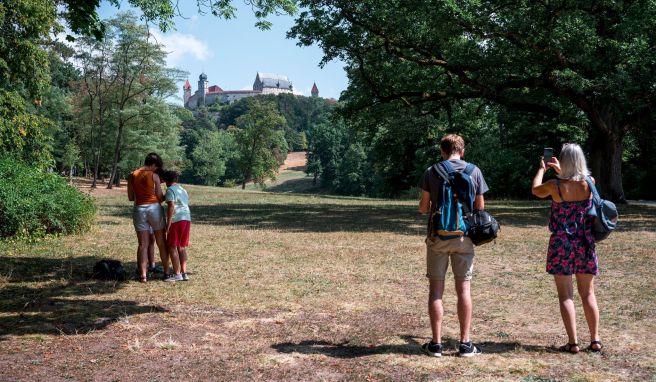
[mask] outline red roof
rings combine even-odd
[[[217,85],[213,85],[208,88],[208,93],[218,93],[223,92],[223,89]]]
[[[316,85],[316,83],[314,83],[312,89],[311,88],[311,93],[318,93],[319,91]]]
[[[191,86],[188,80],[186,80],[185,85],[184,83],[183,89],[191,89]]]
[[[221,93],[226,94],[260,94],[263,92],[260,90],[231,90],[229,91],[224,91]]]

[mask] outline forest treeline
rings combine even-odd
[[[140,16],[126,12],[108,20],[99,20],[95,2],[18,0],[0,5],[0,144],[3,167],[9,173],[9,163],[25,163],[17,172],[36,171],[89,177],[96,186],[99,179],[112,188],[151,151],[160,153],[168,166],[181,171],[185,182],[225,186],[271,178],[289,150],[308,150],[308,174],[324,191],[342,194],[397,197],[414,188],[424,169],[439,158],[437,142],[447,132],[461,133],[467,143],[465,158],[481,166],[491,187],[490,196],[529,198],[529,183],[543,147],[554,147],[557,153],[564,142],[577,142],[583,146],[602,195],[619,202],[637,198],[656,199],[656,191],[648,177],[656,159],[656,87],[655,42],[656,5],[650,1],[561,4],[557,2],[403,3],[384,1],[354,3],[340,0],[266,0],[255,5],[259,28],[267,28],[266,15],[276,12],[293,14],[298,4],[302,10],[288,34],[302,45],[319,44],[325,53],[322,63],[337,58],[344,61],[349,84],[337,103],[318,98],[289,95],[251,97],[231,104],[206,107],[193,114],[179,105],[180,81],[187,77],[186,72],[166,67],[166,52],[148,31],[145,22],[156,22],[163,31],[171,27],[176,8],[170,0],[130,3],[143,12]],[[224,19],[234,16],[231,2],[211,1]]]

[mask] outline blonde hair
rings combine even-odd
[[[559,158],[561,170],[560,174],[558,176],[559,178],[577,181],[581,181],[591,174],[588,169],[583,151],[578,144],[568,143],[563,145]]]

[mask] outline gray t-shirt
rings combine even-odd
[[[431,206],[433,207],[437,205],[438,195],[442,186],[443,178],[430,166],[425,172],[419,186],[423,190],[430,193],[431,197]],[[475,191],[475,195],[481,195],[488,191],[489,188],[484,179],[482,173],[477,166],[471,174],[472,183]],[[455,171],[460,172],[466,168],[468,162],[460,159],[452,159],[448,161],[452,164]]]

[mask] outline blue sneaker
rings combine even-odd
[[[440,343],[434,343],[432,340],[428,342],[424,344],[423,344],[421,348],[424,353],[430,356],[437,357],[441,357],[442,355],[442,344]]]

